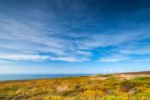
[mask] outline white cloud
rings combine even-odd
[[[3,63],[5,60],[17,60],[15,61],[19,60],[32,61],[46,60],[50,60],[55,61],[55,60],[59,61],[74,62],[78,62],[89,61],[89,58],[85,57],[82,57],[82,58],[79,56],[57,56],[43,55],[33,55],[29,54],[31,55],[27,54],[21,54],[15,53],[17,54],[2,54],[1,53],[0,58]]]
[[[78,62],[89,61],[89,59],[87,58],[82,58],[70,57],[53,57],[49,59],[54,60],[62,61],[73,62]]]
[[[48,56],[34,55],[18,54],[1,54],[0,57],[0,59],[15,60],[36,60],[34,61],[39,60],[44,60],[50,58]]]
[[[141,55],[150,54],[150,45],[147,43],[135,43],[137,44],[132,44],[125,46],[127,47],[121,48],[120,52],[124,54],[132,55],[136,54],[137,55]],[[141,46],[141,44],[142,44],[142,45]]]
[[[140,40],[146,39],[150,38],[150,34],[147,34],[148,33],[147,31],[143,31],[143,28],[140,28],[140,29],[129,31],[126,30],[112,31],[104,33],[96,34],[90,34],[83,40],[77,40],[76,43],[81,45],[78,45],[80,49],[91,49],[99,47],[115,46],[116,46],[120,45],[124,43],[127,43]],[[148,27],[146,28],[144,28],[144,30],[150,28]],[[147,35],[145,36],[146,33]]]
[[[102,62],[117,62],[124,61],[129,59],[127,56],[123,55],[111,55],[109,56],[100,58],[99,61]]]

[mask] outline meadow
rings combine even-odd
[[[145,74],[141,73],[143,74],[118,74],[98,75],[89,76],[73,77],[58,78],[50,79],[42,79],[34,80],[14,81],[8,81],[0,82],[0,100],[150,100],[150,74]]]

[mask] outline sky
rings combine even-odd
[[[134,71],[146,71],[150,70],[150,0],[0,0],[0,74],[47,74],[70,73],[91,73],[93,74],[102,73],[129,72]]]

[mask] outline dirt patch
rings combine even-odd
[[[55,89],[59,92],[63,92],[67,90],[68,88],[68,86],[59,86]]]

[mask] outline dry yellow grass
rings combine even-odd
[[[130,78],[128,77],[129,75],[125,74],[123,76],[114,74],[115,75],[102,75],[88,76],[64,78],[46,79],[35,80],[19,81],[14,81],[0,82],[0,100],[150,100],[150,79],[149,75],[140,76],[139,74],[130,76]]]

